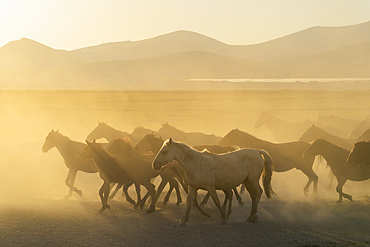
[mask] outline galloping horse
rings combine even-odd
[[[302,156],[303,152],[307,149],[310,144],[305,142],[294,142],[275,144],[267,141],[261,140],[249,134],[236,129],[231,131],[220,141],[219,145],[224,146],[229,146],[236,145],[242,148],[246,148],[261,149],[265,150],[269,153],[272,158],[274,162],[274,172],[284,172],[295,168],[302,171],[309,179],[304,189],[304,195],[307,195],[309,187],[312,182],[314,183],[314,194],[317,194],[317,189],[318,177],[312,169],[314,158],[310,159],[303,159]]]
[[[97,139],[104,138],[109,142],[118,137],[125,138],[129,138],[132,142],[135,145],[141,138],[140,136],[136,136],[129,134],[129,133],[118,130],[108,125],[107,123],[103,122],[98,122],[98,126],[88,135],[86,139],[90,141]]]
[[[164,199],[163,204],[166,204],[169,200],[169,198],[174,188],[176,191],[177,197],[177,201],[176,205],[179,205],[182,201],[181,194],[179,188],[179,182],[185,191],[187,191],[186,185],[184,183],[181,175],[174,165],[168,169],[167,169],[161,173],[162,180],[157,190],[157,201],[165,186],[169,183],[170,187]],[[152,162],[155,156],[158,152],[164,141],[160,138],[155,137],[154,134],[148,134],[142,138],[134,147],[132,151],[133,156],[141,156],[149,152],[153,154],[150,161]]]
[[[131,142],[128,138],[116,138],[109,142],[105,149],[108,153],[124,158],[130,158],[132,152],[133,146]],[[138,206],[141,200],[140,185],[136,183],[135,182],[135,187],[137,195],[137,204],[135,204],[135,201],[130,197],[128,193],[128,188],[133,184],[118,184],[113,192],[110,194],[109,199],[110,200],[114,198],[119,189],[123,186],[123,193],[125,194],[126,200],[130,203],[135,205]]]
[[[113,182],[123,184],[137,183],[143,185],[148,191],[151,197],[152,201],[147,213],[151,213],[155,211],[156,196],[155,193],[155,186],[151,183],[151,179],[159,175],[157,171],[153,170],[149,161],[141,158],[122,158],[117,156],[111,155],[107,152],[99,145],[95,141],[91,142],[86,141],[87,144],[81,153],[79,159],[81,162],[90,158],[94,160],[99,172],[100,176],[104,182],[99,191],[99,195],[102,203],[102,207],[99,211],[101,214],[106,208],[110,209],[110,206],[107,202],[110,189],[110,184]]]
[[[347,167],[346,162],[349,155],[350,151],[344,148],[338,146],[326,140],[322,139],[318,139],[311,144],[303,154],[303,158],[311,158],[320,155],[324,157],[328,164],[331,168],[334,175],[336,176],[338,183],[336,190],[339,194],[339,199],[336,204],[342,203],[343,197],[351,201],[352,201],[352,196],[348,194],[343,193],[342,189],[344,184],[347,180],[356,181],[362,181],[366,180],[370,178],[370,166],[364,167]]]
[[[266,124],[269,129],[273,135],[276,141],[280,142],[295,141],[301,136],[304,132],[313,122],[309,120],[302,122],[289,122],[281,119],[273,115],[266,111],[262,111],[258,117],[257,122],[256,120],[255,126],[258,130],[262,125]]]
[[[327,132],[323,129],[318,127],[314,124],[312,126],[308,128],[304,134],[299,138],[299,141],[309,142],[313,141],[317,139],[324,139],[330,142],[342,147],[346,149],[351,149],[353,145],[353,142],[349,140],[333,135]]]
[[[75,180],[77,171],[81,171],[89,173],[94,173],[98,172],[97,168],[95,164],[92,160],[87,160],[83,162],[79,162],[78,158],[80,154],[86,145],[84,143],[73,141],[60,133],[58,129],[57,131],[52,130],[45,139],[45,143],[43,145],[42,150],[44,153],[48,152],[51,148],[56,147],[63,158],[66,166],[69,170],[65,183],[69,188],[69,193],[65,196],[65,200],[71,197],[73,192],[75,192],[81,196],[82,194],[81,190],[77,189],[74,185]],[[105,143],[101,145],[106,145]]]
[[[184,226],[189,219],[190,211],[197,194],[197,189],[204,189],[208,191],[213,199],[221,214],[222,220],[221,224],[226,224],[226,215],[217,196],[216,189],[228,191],[243,183],[250,194],[252,201],[252,209],[247,221],[256,222],[258,218],[257,212],[259,201],[263,191],[259,184],[259,180],[263,171],[263,184],[266,196],[271,199],[273,192],[271,187],[272,167],[272,161],[268,153],[262,150],[246,149],[241,149],[233,152],[220,155],[214,154],[207,152],[200,152],[191,148],[185,144],[173,141],[169,138],[163,145],[153,162],[153,169],[158,170],[169,162],[175,160],[181,165],[186,172],[186,177],[189,187],[186,210],[185,216],[181,220],[180,225]]]

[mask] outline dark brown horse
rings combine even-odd
[[[118,138],[114,139],[110,142],[109,143],[106,148],[105,148],[108,153],[118,156],[122,158],[130,158],[132,152],[133,146],[131,142],[128,138]],[[123,186],[123,192],[128,202],[135,205],[135,206],[139,206],[139,204],[141,200],[140,185],[136,183],[135,182],[135,187],[137,195],[137,204],[135,204],[135,201],[130,197],[128,193],[128,188],[133,184],[118,184],[113,192],[110,194],[109,199],[110,200],[114,198],[119,189]]]
[[[157,200],[165,187],[169,182],[170,187],[164,199],[163,204],[166,204],[169,200],[169,198],[174,188],[176,190],[177,198],[177,206],[182,202],[181,194],[179,189],[178,180],[186,192],[187,188],[183,181],[183,179],[181,175],[174,165],[170,167],[170,168],[161,173],[162,177],[162,180],[157,190]],[[133,155],[139,157],[146,154],[147,152],[151,152],[150,161],[152,161],[160,149],[164,141],[160,138],[155,137],[154,134],[148,134],[139,141],[135,146],[132,151]]]
[[[365,167],[370,166],[370,142],[365,141],[361,141],[356,143],[355,143],[350,153],[346,162],[349,167]]]
[[[267,151],[270,155],[274,163],[274,172],[284,172],[295,168],[302,171],[309,179],[307,183],[304,188],[304,195],[308,196],[308,189],[312,182],[314,183],[314,194],[317,194],[317,189],[318,177],[312,169],[314,158],[308,159],[303,159],[302,156],[303,152],[307,149],[310,144],[305,142],[298,141],[294,142],[282,143],[277,144],[262,140],[255,137],[245,132],[243,132],[237,129],[234,129],[227,134],[220,142],[219,145],[224,146],[229,146],[236,145],[241,148],[245,148],[262,149]]]
[[[318,139],[311,144],[304,153],[303,156],[305,159],[306,157],[311,158],[317,155],[323,156],[331,168],[334,175],[336,176],[338,183],[336,190],[339,194],[339,200],[336,202],[339,204],[343,202],[343,197],[351,201],[352,201],[352,196],[348,194],[343,193],[342,189],[344,184],[347,180],[356,181],[362,181],[366,180],[370,178],[370,166],[365,166],[347,167],[346,161],[351,151],[341,147],[340,147],[326,140],[322,139]]]
[[[47,136],[43,145],[42,150],[44,153],[48,152],[51,148],[56,147],[63,158],[66,165],[69,170],[65,183],[69,188],[69,193],[65,196],[65,200],[71,197],[73,192],[82,195],[82,191],[74,187],[75,178],[78,171],[81,171],[89,173],[94,173],[98,172],[97,168],[95,164],[92,160],[87,160],[83,162],[79,162],[78,158],[80,154],[86,145],[86,144],[72,140],[66,136],[62,135],[58,130],[56,131],[52,130]]]
[[[136,183],[143,185],[148,191],[151,197],[152,201],[147,213],[151,213],[155,211],[156,196],[155,187],[151,182],[151,179],[159,175],[158,171],[153,170],[149,161],[142,158],[123,158],[116,156],[110,154],[94,141],[90,143],[91,142],[86,141],[87,144],[81,153],[78,160],[82,161],[92,158],[94,160],[99,172],[100,176],[104,182],[99,191],[99,195],[102,203],[102,207],[99,211],[101,214],[106,208],[110,209],[110,206],[107,202],[111,183],[127,184]]]

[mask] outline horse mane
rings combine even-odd
[[[190,147],[183,143],[179,142],[172,142],[172,143],[181,149],[184,155],[183,154],[183,159],[186,160],[194,160],[199,159],[199,154],[201,153],[203,153],[196,150],[191,147]],[[204,152],[210,154],[212,153],[206,152]]]

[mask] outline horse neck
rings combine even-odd
[[[94,160],[98,168],[102,171],[106,171],[109,166],[109,164],[115,164],[116,162],[116,161],[113,156],[112,156],[102,149],[98,149],[100,150],[94,148],[92,153],[92,157]]]
[[[317,147],[317,153],[323,156],[326,160],[328,164],[332,166],[333,165],[335,166],[340,165],[337,161],[342,155],[346,157],[349,155],[349,150],[347,154],[344,149],[333,144],[328,142],[324,142],[326,143]]]
[[[272,145],[273,144],[269,142],[264,140],[259,139],[253,136],[246,133],[244,133],[245,137],[245,142],[248,143],[248,147],[250,148],[259,149],[264,149]]]
[[[199,155],[200,153],[183,144],[177,144],[179,143],[175,144],[176,149],[175,160],[183,167],[186,172],[186,173],[191,174],[197,173],[199,166],[196,161],[199,161],[201,157]]]
[[[69,160],[69,159],[77,157],[82,150],[84,146],[82,143],[77,142],[70,140],[68,137],[61,135],[58,137],[58,141],[56,141],[56,147],[62,156],[65,160]]]

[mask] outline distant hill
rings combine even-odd
[[[86,62],[76,57],[71,56],[67,51],[61,50],[56,50],[35,41],[26,38],[22,38],[22,39],[10,42],[4,46],[0,48],[0,70],[24,70],[41,69],[53,67],[67,67],[84,63]]]
[[[0,88],[5,89],[23,88],[56,89],[162,89],[195,88],[212,89],[228,87],[240,88],[238,84],[223,83],[221,79],[258,78],[340,78],[344,77],[353,78],[370,78],[370,22],[344,27],[314,27],[267,42],[254,45],[239,46],[229,45],[198,33],[187,31],[179,31],[140,41],[127,41],[104,44],[71,51],[57,50],[32,40],[24,38],[16,41],[12,41],[0,48]],[[206,83],[187,83],[188,79],[218,79],[222,82],[210,81]],[[274,86],[268,83],[268,87]]]
[[[283,60],[317,54],[339,48],[348,45],[352,45],[366,42],[370,42],[370,21],[366,23],[342,27],[314,27],[263,43],[254,45],[229,45],[203,35],[194,32],[186,31],[179,31],[140,41],[132,42],[128,41],[104,44],[71,51],[74,56],[91,61],[126,60],[149,58],[191,51],[203,51],[221,55],[251,60],[257,60],[261,61],[272,60]]]

